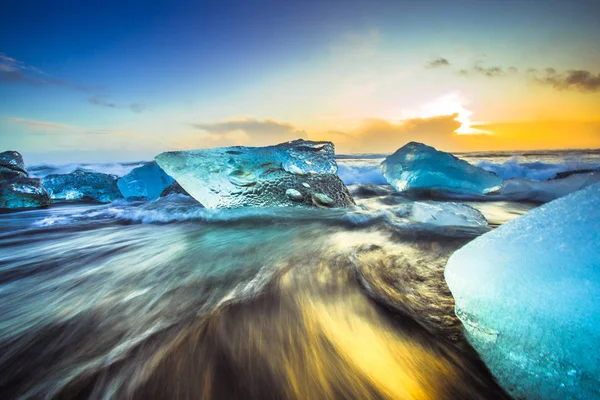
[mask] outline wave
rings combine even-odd
[[[38,178],[42,178],[51,174],[67,174],[72,172],[76,169],[82,169],[90,171],[121,176],[128,174],[133,169],[149,163],[148,161],[141,161],[137,162],[120,163],[118,162],[112,163],[78,163],[56,164],[38,164],[26,167],[31,177]]]
[[[583,162],[575,160],[566,160],[560,163],[548,163],[539,161],[529,162],[521,162],[520,156],[515,156],[502,163],[495,163],[488,161],[482,161],[475,164],[484,169],[498,174],[501,178],[506,179],[524,178],[538,181],[547,180],[555,178],[558,174],[582,170],[600,170],[600,163]]]
[[[377,164],[368,163],[355,164],[347,163],[338,163],[338,175],[346,185],[363,184],[371,183],[370,184],[388,185],[388,183],[383,175],[378,162]]]

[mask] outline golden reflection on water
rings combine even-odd
[[[386,249],[386,237],[375,238],[363,233],[332,236],[326,252],[287,260],[282,273],[265,293],[252,301],[228,306],[178,337],[158,358],[152,373],[133,395],[138,398],[218,399],[233,398],[271,399],[439,399],[506,398],[473,352],[465,351],[461,336],[454,331],[461,329],[451,311],[452,303],[437,264],[428,264],[431,248]],[[390,305],[384,308],[361,289],[360,281],[369,287]]]

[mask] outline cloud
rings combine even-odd
[[[462,69],[458,71],[459,74],[464,76],[475,75],[482,75],[488,77],[501,77],[506,76],[509,74],[516,74],[519,70],[515,67],[511,66],[506,69],[500,66],[495,66],[487,67],[477,63],[469,69]]]
[[[427,69],[431,69],[441,67],[450,66],[450,62],[445,58],[437,58],[427,63],[425,67]]]
[[[78,90],[87,92],[104,89],[104,86],[91,86],[78,84],[63,80],[50,77],[47,73],[33,66],[26,64],[23,62],[7,56],[3,53],[0,53],[0,83],[8,84],[15,83],[25,83],[34,86],[63,86],[72,88]]]
[[[48,134],[53,135],[64,135],[105,135],[136,138],[142,140],[145,136],[129,132],[102,130],[95,130],[77,126],[51,122],[26,119],[17,117],[8,117],[7,119],[12,122],[25,126],[31,134],[44,135]]]
[[[586,70],[570,70],[565,73],[559,73],[553,68],[547,68],[542,73],[532,68],[528,71],[530,75],[536,82],[551,86],[558,90],[577,90],[583,92],[600,92],[600,73],[595,75],[591,72]]]
[[[102,96],[91,96],[88,100],[89,103],[95,105],[116,109],[128,109],[136,113],[140,113],[146,110],[147,106],[143,104],[139,103],[132,103],[128,105],[118,105],[115,103],[109,101]]]
[[[394,122],[382,119],[368,119],[357,129],[344,133],[336,132],[336,143],[339,143],[339,150],[352,153],[360,153],[371,152],[376,153],[392,151],[411,141],[434,144],[443,148],[453,148],[453,137],[458,136],[455,131],[461,127],[461,123],[456,120],[458,114],[444,115],[427,118],[413,118]],[[319,138],[326,141],[329,133]]]

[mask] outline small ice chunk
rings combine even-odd
[[[311,191],[322,193],[330,199],[332,207],[347,207],[355,204],[346,187],[336,174],[337,166],[335,161],[333,144],[329,142],[316,142],[298,140],[277,145],[257,148],[237,146],[232,147],[161,153],[156,158],[158,165],[171,176],[193,197],[208,208],[232,208],[248,206],[268,207],[279,206],[313,206]],[[300,187],[311,188],[301,201],[288,194],[287,189]]]
[[[52,174],[43,178],[42,182],[53,200],[61,201],[74,200],[84,200],[95,201],[103,203],[112,201],[123,197],[117,184],[118,177],[114,175],[92,172],[80,169],[76,169],[71,174]]]
[[[24,161],[21,154],[16,151],[6,151],[1,153],[0,154],[0,179],[3,178],[8,179],[14,175],[25,176],[29,176],[25,168]]]
[[[167,187],[175,181],[168,175],[153,161],[142,166],[135,168],[126,175],[120,178],[117,184],[124,198],[150,199],[151,200],[158,198]]]
[[[488,226],[488,222],[482,213],[478,210],[466,204],[450,202],[413,202],[409,217],[412,221],[440,226],[452,226],[483,227]]]
[[[304,199],[304,195],[303,197],[302,193],[295,189],[294,189],[291,188],[286,190],[286,196],[292,200],[297,201],[301,201]]]
[[[516,398],[539,399],[590,399],[598,397],[600,382],[600,311],[598,301],[600,294],[600,182],[534,209],[527,213],[472,241],[451,256],[445,270],[445,278],[454,297],[456,314],[463,322],[467,338],[505,389]]]
[[[499,189],[502,184],[502,179],[493,173],[472,165],[448,153],[439,151],[434,148],[420,143],[410,142],[385,159],[381,164],[382,172],[389,183],[399,192],[412,191],[435,191],[465,194],[482,195]]]

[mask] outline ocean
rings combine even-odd
[[[109,204],[63,203],[46,208],[0,214],[0,393],[2,398],[271,399],[509,399],[464,337],[443,272],[447,257],[472,239],[540,205],[535,201],[461,199],[484,214],[490,225],[454,226],[411,220],[404,211],[415,200],[395,193],[382,176],[378,165],[386,155],[338,155],[339,175],[349,188],[358,206],[352,209],[253,208],[226,210],[205,209],[188,196],[173,195],[149,202],[119,200]],[[543,182],[572,171],[600,169],[600,151],[559,151],[519,153],[465,153],[458,156],[505,178],[527,178]],[[145,162],[127,163],[40,165],[26,167],[32,176],[41,177],[53,173],[67,173],[78,167],[122,176]],[[451,200],[426,199],[427,204],[443,205]]]

